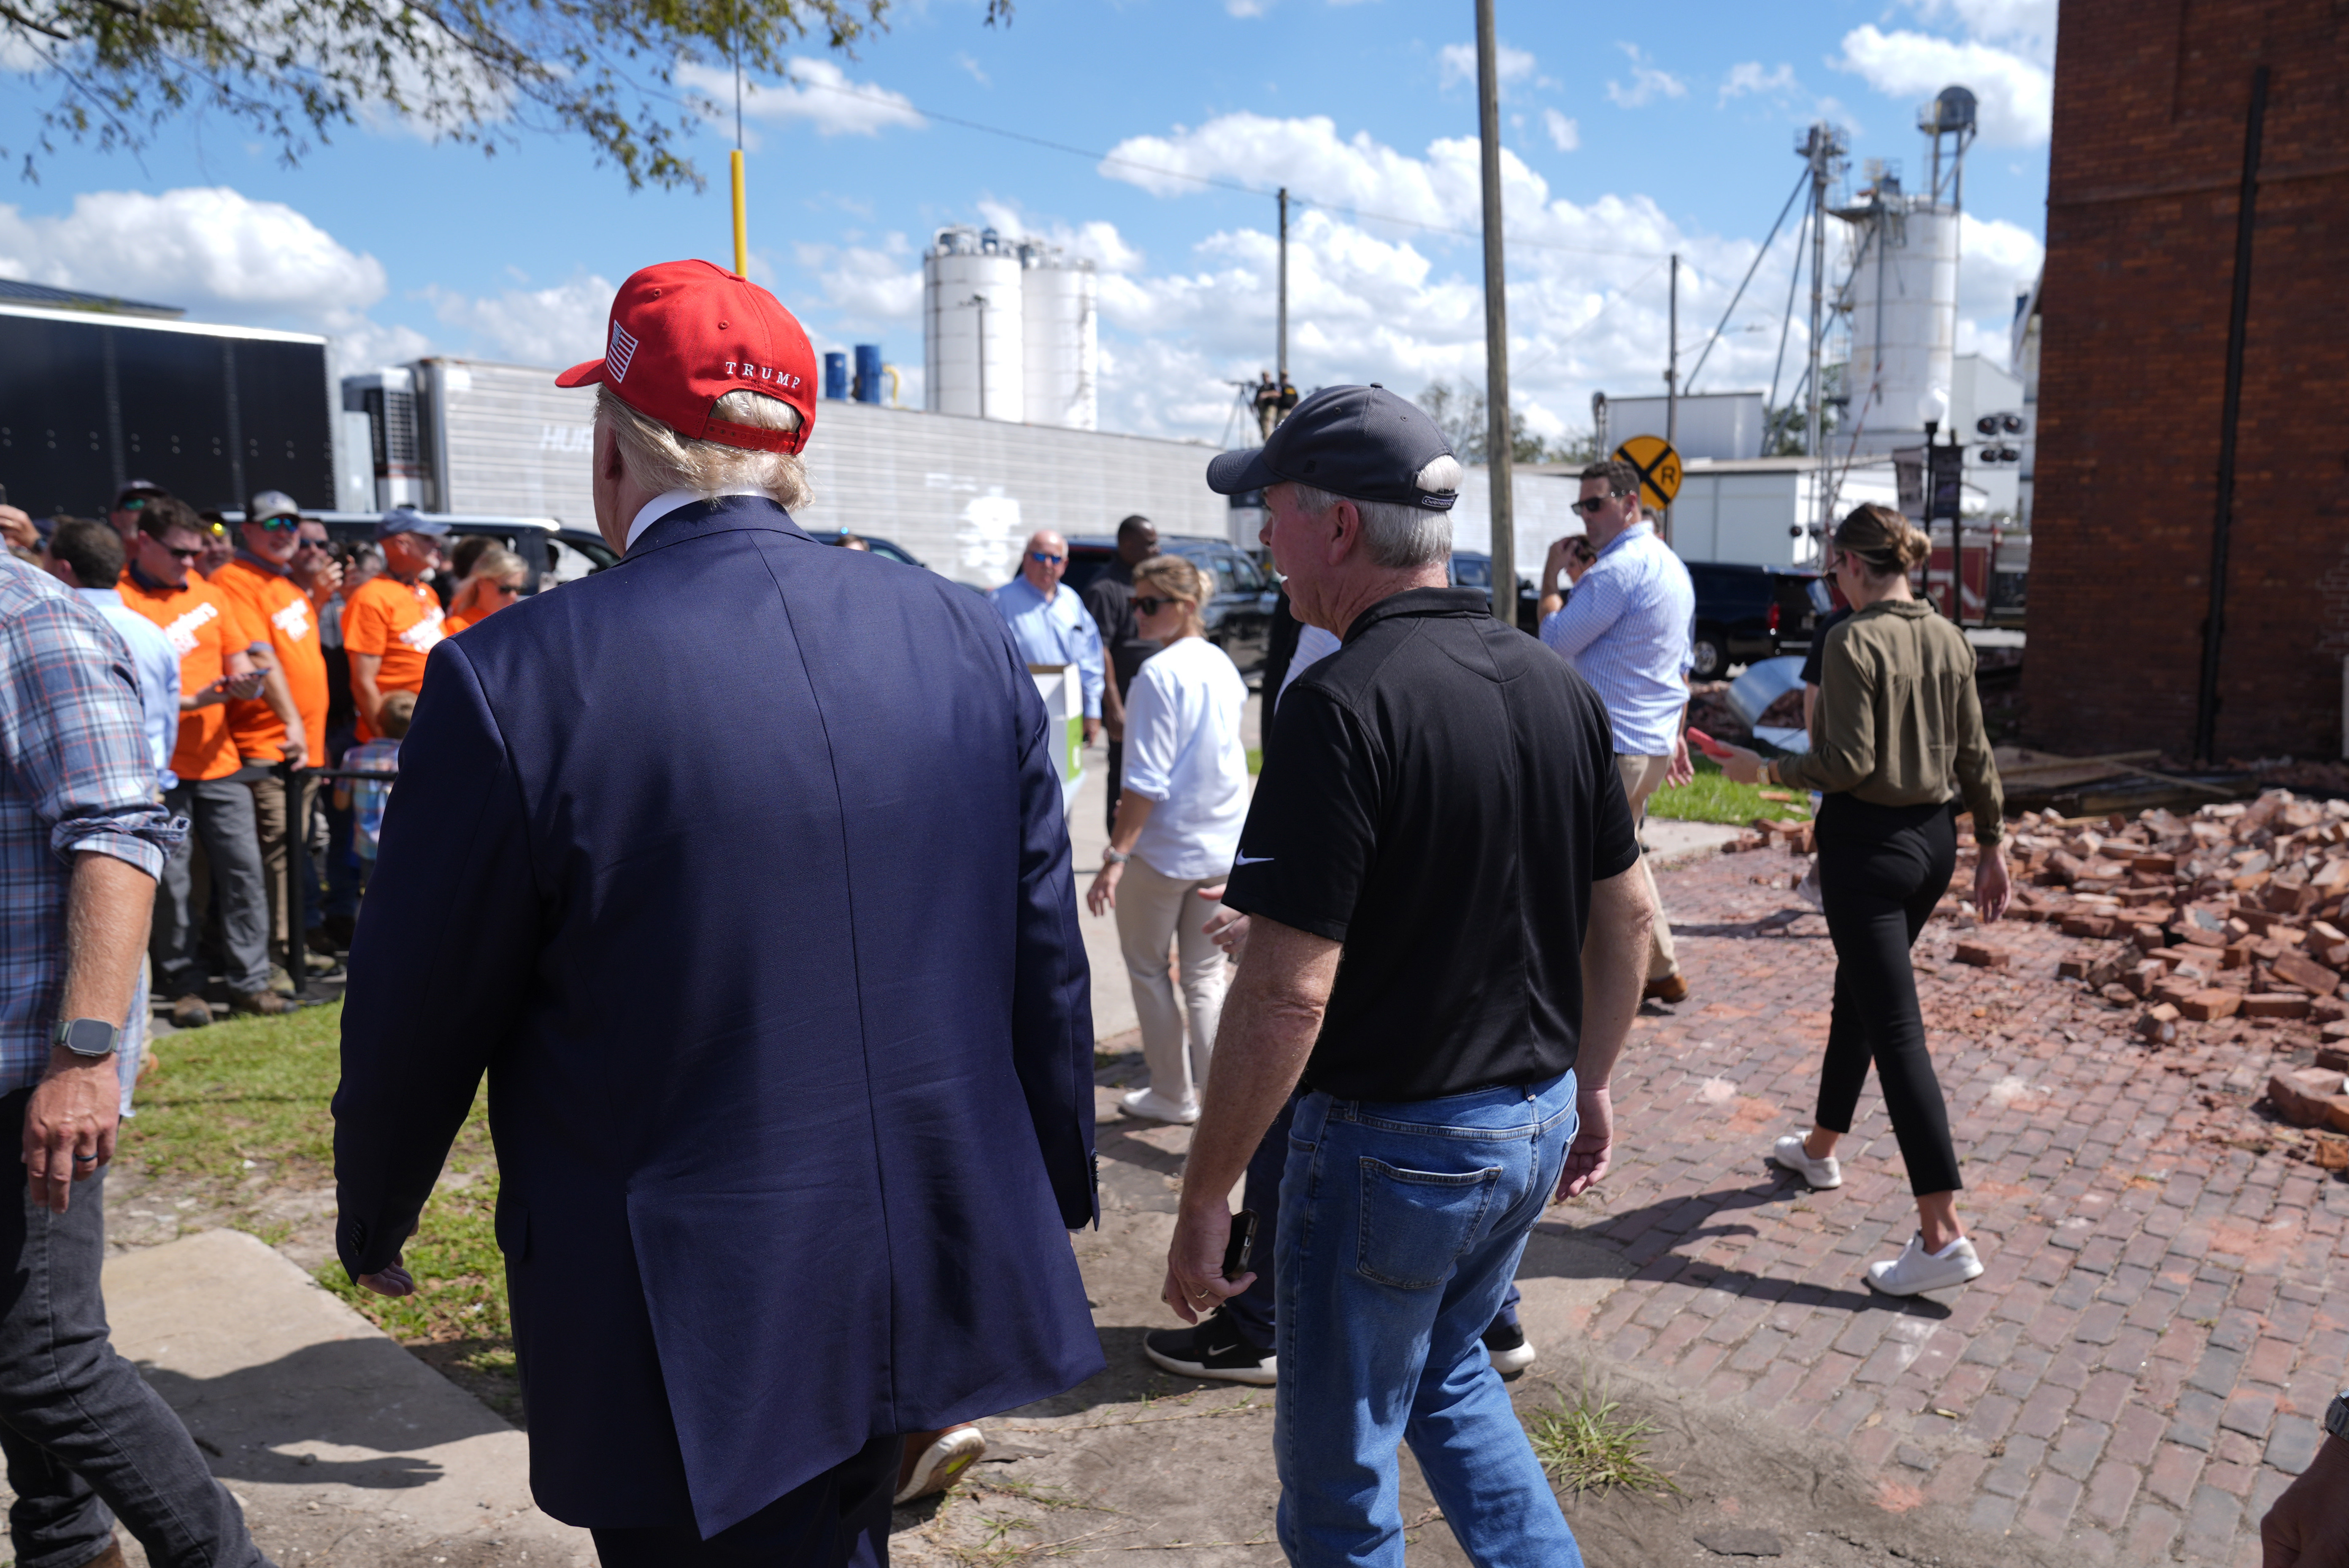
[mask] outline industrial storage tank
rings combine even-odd
[[[940,229],[924,260],[925,302],[925,408],[933,411],[1018,421],[1025,419],[1023,269],[1017,247],[1005,243],[995,230],[957,225]]]
[[[1952,386],[1961,216],[1954,206],[1901,193],[1897,175],[1879,175],[1867,204],[1837,213],[1856,225],[1850,281],[1850,357],[1846,386],[1851,400],[1845,429],[1857,428],[1857,451],[1873,453],[1922,443],[1921,401],[1937,389],[1946,400]]]
[[[1023,333],[1025,418],[1028,422],[1089,431],[1098,429],[1096,277],[1091,260],[1072,259],[1061,250],[1029,242],[1019,247],[1023,265],[1024,325]]]

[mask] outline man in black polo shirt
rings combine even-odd
[[[1339,387],[1303,401],[1262,449],[1215,459],[1208,482],[1216,491],[1265,490],[1268,542],[1301,620],[1339,633],[1344,645],[1298,679],[1278,708],[1273,760],[1261,777],[1224,901],[1251,919],[1186,1169],[1164,1298],[1188,1322],[1245,1288],[1255,1276],[1222,1277],[1228,1191],[1299,1077],[1276,1249],[1279,1537],[1292,1564],[1402,1563],[1396,1445],[1408,1440],[1462,1545],[1475,1561],[1579,1564],[1572,1536],[1481,1341],[1550,1194],[1572,1196],[1605,1174],[1612,1135],[1606,1082],[1640,1002],[1651,912],[1604,709],[1588,686],[1542,645],[1493,620],[1484,591],[1444,587],[1459,465],[1424,412],[1381,388]]]
[[[1104,703],[1104,722],[1109,739],[1106,772],[1108,818],[1112,834],[1122,786],[1122,766],[1125,699],[1143,660],[1161,649],[1156,641],[1141,637],[1133,606],[1133,568],[1158,552],[1158,534],[1152,521],[1138,514],[1126,516],[1118,526],[1116,557],[1085,589],[1081,599],[1096,621],[1111,669]]]

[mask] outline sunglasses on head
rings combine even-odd
[[[1029,558],[1040,564],[1051,565],[1061,565],[1067,558],[1065,555],[1031,551],[1029,555]]]
[[[1607,496],[1578,499],[1569,504],[1571,507],[1586,516],[1594,516],[1612,500],[1630,493],[1610,491]]]

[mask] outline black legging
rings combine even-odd
[[[1831,1023],[1816,1116],[1819,1127],[1847,1134],[1872,1058],[1914,1195],[1957,1190],[1962,1187],[1943,1100],[1927,1046],[1909,951],[1951,879],[1956,857],[1951,806],[1877,807],[1845,793],[1826,795],[1816,825],[1822,901],[1837,960]]]

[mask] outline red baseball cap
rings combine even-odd
[[[630,407],[686,436],[750,450],[799,452],[811,434],[816,408],[816,360],[802,325],[768,291],[705,260],[689,260],[656,265],[635,272],[619,289],[611,309],[605,357],[575,366],[555,378],[560,387],[603,383]],[[799,410],[801,424],[790,431],[744,426],[711,417],[718,399],[740,389],[777,398]]]

